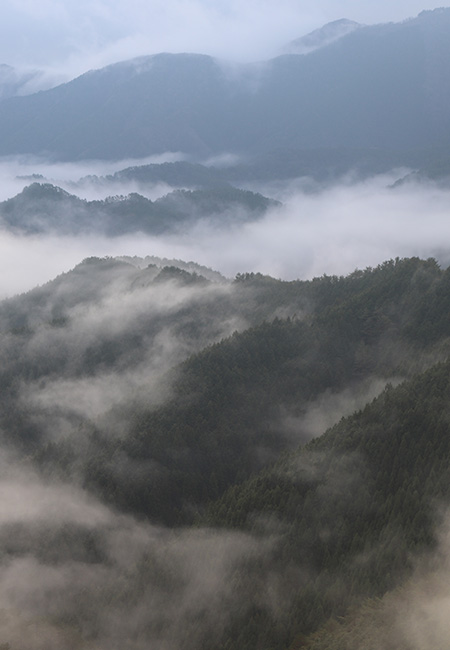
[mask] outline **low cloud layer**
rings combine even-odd
[[[100,199],[115,193],[126,193],[127,191],[135,191],[134,187],[117,186],[117,192],[113,186],[104,187],[96,183],[89,183],[89,177],[109,175],[129,167],[151,164],[159,164],[184,160],[182,152],[167,152],[162,154],[138,159],[128,159],[117,161],[94,160],[78,162],[54,163],[38,156],[27,155],[10,157],[0,157],[0,201],[10,198],[21,191],[33,181],[51,183],[76,194],[81,198],[94,199]],[[85,182],[74,190],[74,182],[84,178]]]
[[[240,272],[259,272],[284,279],[307,279],[324,274],[347,274],[358,268],[373,266],[395,257],[419,256],[426,258],[434,255],[445,266],[450,259],[450,225],[448,204],[449,192],[432,186],[406,186],[393,190],[388,187],[396,177],[383,176],[356,184],[343,184],[315,193],[304,192],[292,187],[276,192],[276,198],[283,198],[284,207],[272,211],[263,219],[245,224],[220,227],[202,222],[187,232],[162,237],[132,236],[111,239],[101,238],[17,237],[4,232],[0,232],[0,296],[5,296],[29,289],[72,267],[86,256],[153,255],[196,262],[217,270],[230,278]],[[266,188],[269,196],[273,188]]]

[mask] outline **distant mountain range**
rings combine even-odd
[[[0,155],[28,153],[43,154],[64,160],[93,158],[114,159],[142,157],[168,151],[181,151],[199,159],[225,152],[232,152],[246,156],[276,151],[334,149],[366,152],[361,157],[374,150],[393,153],[408,160],[412,152],[450,149],[450,8],[422,12],[417,18],[396,24],[358,26],[348,21],[340,21],[300,41],[300,49],[306,45],[314,50],[307,54],[287,54],[263,63],[232,66],[201,54],[163,54],[135,59],[87,73],[69,83],[28,96],[5,99],[0,104]]]
[[[87,176],[72,184],[75,189],[88,185],[108,186],[118,184],[134,183],[139,187],[146,187],[160,183],[164,183],[171,187],[195,189],[217,189],[231,186],[227,180],[227,169],[223,170],[183,161],[154,164],[138,165],[126,168],[105,176]]]
[[[60,188],[48,183],[32,183],[16,196],[0,203],[0,224],[7,229],[28,234],[45,233],[74,234],[87,233],[98,233],[114,236],[132,232],[143,232],[155,235],[184,228],[200,220],[216,221],[220,222],[225,212],[229,223],[250,220],[260,217],[270,208],[276,207],[279,203],[262,195],[228,186],[204,190],[176,190],[155,201],[150,200],[140,194],[134,193],[124,196],[112,196],[104,200],[86,201]]]
[[[331,44],[362,26],[357,22],[345,19],[341,19],[329,23],[314,31],[289,43],[283,50],[283,54],[308,54],[313,51]]]

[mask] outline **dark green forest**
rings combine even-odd
[[[29,292],[1,302],[0,414],[2,485],[17,509],[3,516],[0,543],[2,576],[11,582],[11,602],[5,605],[4,641],[12,648],[32,647],[32,641],[17,632],[31,625],[61,648],[150,647],[289,650],[357,647],[360,632],[379,650],[390,647],[373,628],[396,629],[399,648],[409,648],[388,603],[406,603],[421,560],[433,571],[438,560],[449,495],[449,412],[450,270],[440,268],[434,259],[397,259],[341,277],[325,275],[310,281],[283,281],[259,274],[241,273],[232,281],[159,263],[142,268],[113,258],[88,258],[74,269]],[[35,575],[37,591],[45,586],[47,598],[23,594],[18,577],[23,569]]]
[[[71,59],[46,68],[0,65],[0,433],[0,650],[448,650],[450,643],[450,260],[448,252],[448,190],[450,186],[450,8],[442,7],[402,21],[370,25],[340,19],[280,48],[264,61],[241,63],[228,61],[204,54],[164,52],[113,63],[60,84],[66,66],[75,74],[97,32],[83,14],[83,43]],[[96,42],[95,64],[132,50],[128,37],[102,53],[107,43]],[[113,27],[115,11],[104,6],[96,17]],[[268,48],[279,27],[266,24]],[[266,8],[254,23],[255,36],[266,15]]]

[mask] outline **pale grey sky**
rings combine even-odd
[[[136,56],[164,51],[194,51],[234,60],[260,60],[274,55],[283,44],[331,21],[343,17],[368,24],[402,20],[416,15],[422,10],[441,6],[435,1],[421,0],[258,0],[118,0],[0,0],[0,62],[12,65],[44,67],[57,72],[74,76],[86,70]]]

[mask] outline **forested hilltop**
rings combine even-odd
[[[435,260],[398,259],[342,277],[325,276],[309,281],[283,281],[259,274],[241,273],[232,281],[197,265],[157,260],[87,258],[73,270],[38,288],[0,303],[1,364],[0,377],[1,484],[5,502],[2,519],[0,576],[9,589],[0,593],[4,618],[0,640],[11,648],[145,648],[240,649],[355,648],[363,632],[374,648],[388,650],[388,640],[374,631],[379,618],[398,635],[398,648],[411,647],[388,603],[404,602],[401,589],[414,589],[418,558],[429,557],[430,572],[438,562],[432,554],[440,547],[449,494],[449,416],[450,270],[440,268]],[[20,577],[31,572],[34,587],[25,586]]]
[[[4,229],[17,233],[30,235],[43,234],[75,235],[86,234],[102,234],[113,237],[135,232],[156,235],[187,229],[202,221],[233,224],[261,218],[269,209],[281,205],[276,201],[266,198],[259,194],[229,186],[190,190],[179,189],[153,201],[135,192],[128,194],[111,196],[103,200],[86,201],[52,184],[34,182],[16,196],[0,203],[0,223]]]

